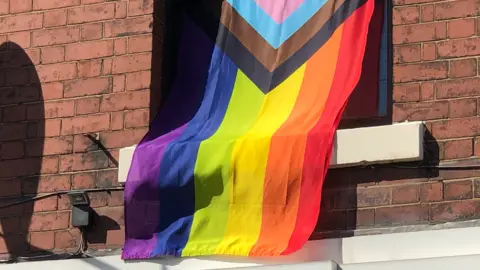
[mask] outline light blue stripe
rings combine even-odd
[[[327,0],[306,0],[287,18],[283,22],[279,24],[272,19],[254,0],[227,0],[238,13],[274,48],[277,49],[308,21],[317,12],[323,7]]]
[[[388,22],[387,18],[388,14],[388,4],[385,4],[384,21],[382,31],[380,52],[379,62],[380,60],[379,71],[379,99],[378,112],[379,116],[386,116],[387,112],[388,94],[387,96],[388,87],[387,70],[388,70],[387,66],[388,58],[388,42],[387,27]]]

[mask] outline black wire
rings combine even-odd
[[[32,197],[12,203],[0,206],[0,209],[6,208],[22,204],[39,200],[54,196],[58,196],[65,195],[71,192],[104,192],[115,191],[124,190],[124,187],[114,187],[110,188],[105,188],[87,189],[79,190],[59,191],[55,192],[36,196]]]

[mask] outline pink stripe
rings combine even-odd
[[[260,6],[275,22],[280,24],[294,12],[305,0],[255,0],[258,6]],[[246,1],[248,0],[241,0]]]

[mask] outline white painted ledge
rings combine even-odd
[[[422,122],[408,122],[384,126],[350,129],[338,130],[336,134],[331,163],[331,168],[347,167],[362,164],[384,163],[406,161],[414,161],[423,159],[423,144],[424,126]],[[130,146],[120,150],[119,159],[119,163],[118,182],[125,182],[127,177],[134,151],[136,146]]]
[[[60,269],[79,270],[128,270],[132,269],[153,270],[188,270],[219,269],[237,269],[268,270],[272,269],[327,270],[339,269],[344,270],[402,270],[406,269],[417,270],[431,270],[474,269],[480,265],[480,227],[464,227],[466,228],[444,229],[376,235],[357,236],[348,238],[328,239],[308,242],[300,251],[287,256],[261,259],[257,258],[233,257],[172,258],[136,261],[122,261],[119,255],[114,255],[94,258],[20,263],[0,265],[0,270],[21,270],[25,269],[46,270]]]

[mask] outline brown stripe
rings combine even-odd
[[[224,3],[221,18],[221,23],[227,27],[248,50],[271,72],[283,63],[310,40],[342,5],[347,0],[329,0],[320,10],[285,42],[276,50],[246,21],[242,17],[226,0]]]

